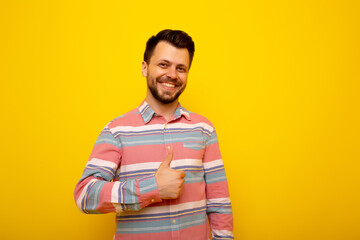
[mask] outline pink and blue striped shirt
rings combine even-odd
[[[228,239],[233,239],[232,228],[232,211],[225,172],[219,149],[216,132],[212,124],[205,118],[199,115],[188,111],[179,104],[173,116],[169,122],[163,117],[155,113],[148,104],[144,101],[139,107],[113,120],[104,127],[97,140],[82,176],[75,189],[75,200],[78,207],[82,212],[94,214],[116,212],[116,231],[114,240],[208,240],[211,234],[213,240]],[[186,171],[185,182],[179,199],[162,200],[159,195],[155,177],[155,173],[161,162],[166,158],[168,145],[174,150],[174,156],[171,164],[172,168]]]

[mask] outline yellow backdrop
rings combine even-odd
[[[229,1],[121,1],[40,1],[2,0],[0,4],[1,156],[1,208],[0,240],[24,239],[39,240],[45,239],[88,240],[111,239],[115,229],[114,215],[86,215],[78,212],[73,199],[73,189],[79,179],[99,132],[108,121],[138,106],[145,96],[146,85],[141,73],[141,63],[146,39],[164,28],[183,29],[192,36],[196,44],[195,56],[186,91],[181,98],[182,105],[190,110],[207,116],[216,126],[230,187],[234,216],[235,238],[245,240],[360,240],[360,163],[360,29],[360,5],[358,0]]]

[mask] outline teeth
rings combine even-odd
[[[167,83],[163,83],[161,84],[167,87],[173,88],[176,86],[173,84]]]

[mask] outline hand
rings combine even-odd
[[[169,146],[168,149],[168,154],[166,158],[160,165],[158,169],[155,174],[156,181],[157,183],[160,196],[163,199],[175,199],[179,197],[185,180],[185,172],[181,170],[175,170],[170,167],[171,162],[173,158],[173,151]]]

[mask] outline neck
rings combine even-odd
[[[153,111],[162,116],[168,121],[171,119],[175,112],[178,105],[178,100],[177,98],[174,102],[166,104],[162,103],[148,94],[147,95],[145,99],[145,100],[150,106],[153,110]]]

